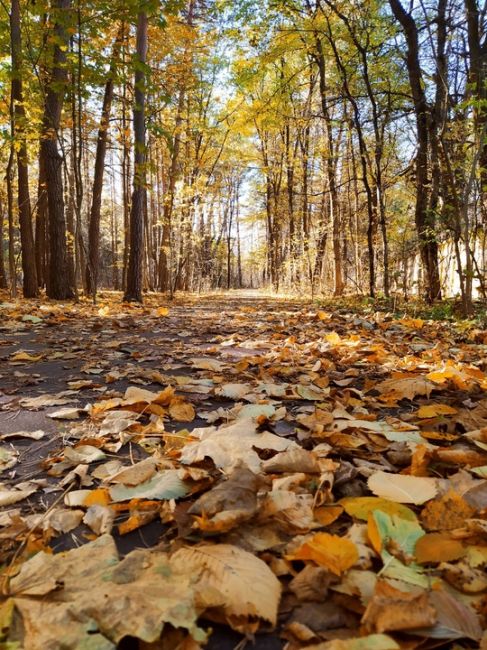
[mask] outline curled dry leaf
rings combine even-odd
[[[263,481],[255,474],[245,467],[237,467],[230,475],[227,480],[223,480],[210,490],[202,495],[188,510],[188,514],[195,515],[198,527],[205,532],[220,533],[229,531],[237,525],[252,518],[257,511],[257,493]]]

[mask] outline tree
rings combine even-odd
[[[416,164],[416,192],[415,221],[418,234],[421,256],[426,275],[426,297],[429,303],[441,299],[441,287],[438,260],[438,245],[436,237],[436,221],[434,211],[429,209],[430,186],[429,159],[430,135],[429,129],[430,111],[425,92],[425,85],[419,59],[419,41],[417,24],[411,14],[406,11],[399,0],[389,0],[392,11],[403,29],[407,46],[407,53],[406,60],[416,120],[417,143]]]
[[[45,90],[43,125],[43,131],[40,146],[40,167],[44,166],[48,207],[49,263],[47,285],[47,295],[51,298],[62,300],[74,297],[74,290],[70,283],[69,262],[67,253],[66,226],[64,207],[62,157],[58,149],[59,130],[67,79],[66,54],[69,39],[67,28],[71,16],[72,0],[51,0],[51,17],[54,23],[52,43],[52,62],[47,67],[47,86]]]
[[[124,297],[125,301],[142,302],[143,278],[144,232],[144,220],[146,208],[146,158],[145,115],[146,85],[146,64],[148,44],[148,16],[143,0],[140,0],[136,36],[136,56],[135,60],[133,121],[134,131],[134,174],[131,213],[130,214],[130,248],[126,287]]]
[[[28,158],[25,132],[26,124],[26,113],[24,105],[22,74],[23,61],[22,52],[20,6],[20,0],[11,0],[10,21],[11,49],[12,71],[11,90],[13,109],[13,134],[17,156],[18,198],[18,206],[20,227],[23,280],[23,293],[26,298],[36,297],[38,291],[31,209],[29,186]]]
[[[98,131],[93,183],[92,188],[92,201],[90,213],[88,247],[88,258],[85,272],[87,293],[96,296],[98,281],[100,235],[100,219],[105,161],[108,138],[109,123],[114,91],[115,75],[124,36],[124,24],[122,23],[114,44],[109,72],[104,91],[100,123]]]

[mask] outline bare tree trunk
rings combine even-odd
[[[9,271],[10,291],[11,297],[17,297],[17,291],[16,263],[15,258],[15,237],[14,214],[13,178],[14,170],[14,149],[13,142],[12,140],[6,172],[7,200],[8,222],[8,231],[9,239],[8,243],[9,259]]]
[[[145,67],[148,44],[148,17],[146,11],[142,8],[143,2],[141,2],[138,17],[136,41],[136,65],[134,83],[134,108],[133,112],[134,134],[134,184],[130,220],[130,248],[127,281],[124,298],[125,301],[142,302],[143,277],[144,235],[144,219],[146,199],[146,153],[145,130],[145,94],[146,78]]]
[[[7,289],[8,285],[5,266],[4,243],[4,207],[2,195],[0,193],[0,289]]]
[[[37,208],[35,222],[35,256],[38,286],[43,288],[46,284],[46,279],[48,260],[47,225],[48,207],[45,169],[43,159],[41,156],[39,162]]]
[[[66,16],[71,10],[71,0],[53,0],[51,8],[55,16],[53,55],[52,65],[46,90],[43,123],[43,135],[40,146],[40,155],[45,172],[48,205],[49,261],[47,293],[48,297],[61,300],[75,297],[73,287],[70,286],[66,236],[66,223],[64,209],[62,161],[57,142],[64,97],[67,80],[66,53],[68,41],[66,25],[67,21]]]
[[[12,116],[12,129],[17,151],[18,202],[23,280],[23,293],[26,298],[32,298],[37,296],[38,290],[31,208],[29,189],[28,157],[25,131],[26,123],[26,115],[23,96],[22,71],[22,47],[20,17],[20,5],[19,0],[12,0],[11,4],[10,23],[12,70],[11,90],[13,111]]]
[[[100,219],[105,161],[108,139],[108,130],[114,91],[114,77],[122,43],[124,26],[122,25],[113,47],[109,75],[105,86],[100,123],[98,132],[92,193],[92,202],[90,214],[88,241],[88,258],[85,273],[85,277],[87,293],[96,296],[98,281],[100,230]]]
[[[417,141],[418,145],[416,159],[416,195],[415,220],[419,241],[421,257],[426,274],[427,285],[426,290],[426,297],[429,303],[441,298],[441,287],[438,260],[438,247],[435,230],[435,216],[429,209],[429,177],[428,154],[430,145],[428,124],[430,112],[425,93],[419,57],[419,51],[418,28],[413,18],[404,8],[399,0],[388,0],[394,15],[401,25],[404,32],[407,44],[407,66],[416,119]]]

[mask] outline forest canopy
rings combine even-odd
[[[485,297],[487,186],[486,11],[474,0],[440,0],[405,3],[400,0],[173,0],[13,0],[0,4],[1,86],[0,286],[33,298],[45,289],[48,297],[62,300],[95,294],[99,288],[122,289],[126,300],[142,301],[144,291],[174,292],[215,288],[262,287],[311,294],[417,295],[430,301],[459,296],[465,316],[471,315],[473,300]]]

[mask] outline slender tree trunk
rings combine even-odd
[[[46,277],[48,262],[47,223],[48,211],[48,207],[45,170],[43,158],[39,157],[39,164],[37,206],[35,222],[35,257],[38,286],[43,288],[46,284]]]
[[[114,91],[114,78],[123,39],[124,26],[122,25],[113,47],[109,76],[105,85],[100,123],[98,132],[92,192],[92,201],[90,214],[88,238],[88,258],[85,273],[85,277],[87,292],[95,297],[98,284],[100,232],[100,222],[102,195],[106,153],[107,148],[109,123]]]
[[[124,297],[125,301],[142,302],[143,277],[144,235],[144,219],[146,200],[146,153],[145,130],[145,95],[146,75],[145,68],[148,44],[148,19],[146,11],[142,7],[142,1],[138,16],[136,43],[136,54],[134,86],[134,108],[133,113],[134,135],[134,182],[130,220],[130,248],[127,278],[127,284]]]
[[[9,266],[10,295],[14,298],[17,296],[17,282],[16,271],[15,246],[14,204],[13,182],[14,168],[14,160],[15,158],[13,142],[12,140],[6,172],[7,200],[8,222],[8,236]]]
[[[66,54],[68,39],[66,26],[67,20],[66,16],[71,10],[71,0],[53,0],[51,7],[54,14],[55,25],[54,29],[55,41],[53,45],[53,59],[46,90],[43,123],[43,135],[40,148],[41,165],[44,165],[47,190],[48,209],[49,259],[47,293],[48,297],[62,300],[74,297],[74,289],[70,286],[66,234],[66,224],[64,208],[62,158],[58,150],[59,128],[67,79]]]
[[[487,107],[486,103],[487,97],[486,79],[487,73],[487,38],[484,32],[481,38],[482,27],[481,22],[484,18],[485,9],[482,9],[482,18],[477,0],[464,0],[467,23],[467,28],[469,51],[469,74],[472,90],[475,98],[474,107],[474,117],[476,141],[479,152],[479,159],[481,194],[480,201],[484,228],[487,223],[487,140],[486,136],[487,112]]]
[[[0,193],[0,289],[7,289],[8,285],[5,266],[4,241],[4,207],[2,195]]]
[[[36,297],[38,290],[30,197],[27,147],[25,131],[26,125],[26,115],[23,96],[22,69],[22,48],[19,0],[11,0],[10,24],[12,71],[11,89],[13,109],[13,132],[17,154],[18,202],[23,280],[23,293],[26,298]]]

